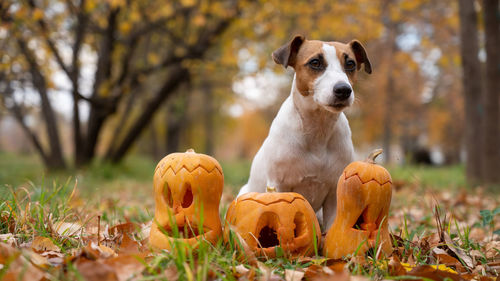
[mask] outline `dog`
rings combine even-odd
[[[315,40],[306,40],[304,36],[298,35],[272,53],[274,62],[286,68],[290,65],[295,71],[291,92],[282,105],[272,124],[268,135],[252,162],[248,183],[241,188],[238,196],[250,192],[265,192],[267,186],[275,187],[278,192],[297,192],[305,197],[317,213],[323,228],[327,231],[333,222],[336,212],[336,192],[337,182],[343,170],[354,159],[354,152],[349,125],[343,110],[353,104],[355,98],[352,85],[356,80],[356,74],[364,64],[364,71],[370,75],[372,68],[364,47],[357,39],[346,44],[338,42],[326,42]]]

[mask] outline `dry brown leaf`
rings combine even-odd
[[[395,256],[391,256],[389,260],[388,267],[389,275],[392,276],[397,276],[406,275],[407,271],[406,270],[402,265],[399,259]]]
[[[104,245],[98,245],[94,242],[90,242],[89,244],[82,249],[82,252],[83,256],[91,260],[95,260],[101,258],[108,258],[117,256],[117,254],[110,248]]]
[[[306,268],[304,276],[305,280],[321,281],[332,280],[342,281],[346,281],[350,280],[350,275],[347,270],[343,270],[339,272],[335,271],[330,268],[317,265],[312,265],[307,268]]]
[[[129,222],[128,222],[126,223],[125,223],[113,226],[114,227],[109,228],[108,233],[110,236],[114,236],[120,234],[130,234],[134,233],[141,228],[135,223]]]
[[[457,255],[469,268],[473,268],[474,266],[474,264],[471,258],[461,249],[455,246],[453,242],[447,233],[443,231],[443,236],[447,247]]]
[[[426,265],[422,265],[414,268],[409,272],[408,271],[407,275],[412,276],[428,278],[429,279],[439,281],[443,280],[446,278],[448,278],[455,281],[464,280],[457,274],[456,274],[432,268],[431,266]]]
[[[169,266],[163,273],[164,278],[165,276],[165,280],[174,281],[178,280],[178,276],[179,276],[177,268],[174,266]]]
[[[259,280],[264,281],[273,281],[284,280],[278,275],[274,274],[273,270],[269,267],[267,266],[263,263],[258,261],[257,263],[258,267],[261,272],[261,277],[260,275]]]
[[[149,250],[145,247],[141,246],[138,242],[132,239],[129,235],[125,234],[124,234],[118,250],[117,251],[118,254],[127,254],[142,253],[149,252]]]
[[[61,236],[73,236],[78,234],[82,231],[82,227],[79,223],[75,222],[71,223],[65,222],[56,222],[54,225],[54,230]]]
[[[139,255],[133,255],[127,254],[129,255],[122,255],[108,259],[102,261],[102,263],[107,265],[114,269],[119,281],[131,280],[130,278],[139,274],[144,270],[145,266],[144,262],[145,254]]]
[[[288,281],[301,281],[304,276],[304,272],[296,270],[285,269],[285,280]]]
[[[34,251],[41,253],[40,252],[50,251],[59,252],[61,251],[59,247],[53,243],[53,241],[49,238],[45,237],[41,237],[37,237],[36,236],[32,242],[31,247]]]
[[[232,232],[238,240],[236,244],[239,245],[241,245],[243,249],[239,249],[242,250],[245,258],[250,265],[258,265],[258,262],[254,252],[251,249],[246,242],[237,231],[233,231]]]
[[[2,270],[7,270],[3,276],[3,280],[36,281],[41,280],[48,279],[45,273],[30,262],[23,256],[22,252],[4,243],[0,243],[0,263],[2,266]]]
[[[342,273],[345,269],[347,263],[344,261],[335,261],[327,267],[334,271],[332,272],[338,273]]]
[[[17,242],[13,234],[12,233],[8,233],[6,234],[0,234],[0,243],[4,243],[9,245],[10,246],[15,247],[17,246]]]
[[[78,271],[87,281],[100,281],[104,280],[109,281],[119,281],[118,277],[113,267],[110,266],[97,261],[90,260],[85,258],[80,258],[75,264]]]
[[[141,226],[141,227],[137,234],[137,237],[142,240],[147,239],[149,239],[152,222],[153,221],[150,221],[142,225]],[[146,245],[148,243],[145,243],[142,245]]]
[[[354,276],[350,276],[352,277],[348,280],[353,281],[368,281],[372,279],[369,278],[365,276],[355,275]]]
[[[244,275],[250,271],[251,270],[247,268],[242,264],[240,264],[236,266],[235,265],[234,269],[238,274],[243,275]]]
[[[477,242],[479,242],[484,241],[486,237],[486,233],[484,229],[482,228],[475,227],[470,231],[469,238]]]
[[[500,241],[489,241],[485,246],[485,254],[488,259],[493,259],[497,257],[500,257]]]

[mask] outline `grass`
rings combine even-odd
[[[465,174],[463,165],[441,166],[426,166],[405,165],[401,166],[392,166],[388,167],[393,179],[399,181],[404,181],[410,183],[414,183],[424,187],[428,187],[440,189],[453,189],[462,188],[466,186]]]
[[[74,249],[82,246],[81,241],[72,237],[54,234],[52,222],[79,221],[83,224],[95,225],[99,214],[104,224],[113,225],[126,221],[147,222],[153,218],[152,176],[156,162],[145,157],[135,156],[128,157],[120,166],[96,162],[82,171],[47,174],[36,157],[27,155],[21,156],[0,152],[0,234],[15,233],[20,242],[27,242],[37,236],[50,238],[67,256]],[[430,252],[419,240],[436,231],[435,216],[431,209],[425,209],[424,196],[414,196],[431,189],[448,191],[454,193],[460,192],[465,185],[462,166],[436,167],[388,167],[394,180],[403,182],[411,187],[395,194],[389,222],[393,232],[402,238],[402,253],[405,263],[411,258],[418,265],[429,264]],[[245,256],[235,255],[235,243],[212,245],[203,242],[196,251],[184,244],[180,244],[177,251],[161,251],[146,262],[142,280],[155,280],[165,278],[165,271],[173,271],[180,280],[205,280],[209,277],[225,280],[236,280],[235,266],[242,264],[247,269],[258,275],[269,269],[279,276],[284,277],[286,269],[303,269],[315,265],[326,266],[326,260],[316,254],[314,258],[302,261],[280,254],[277,258],[261,261],[264,267],[253,264]],[[444,220],[444,228],[464,251],[483,251],[482,247],[470,237],[473,229],[483,229],[488,235],[498,228],[500,210],[489,204],[487,210],[474,210],[475,219],[462,216],[462,220],[476,222],[465,226],[458,223],[456,218]],[[250,165],[249,160],[221,161],[225,176],[225,193],[232,195],[246,182]],[[367,262],[362,264],[346,260],[353,272],[380,278],[389,276],[388,261],[373,254],[366,257]],[[485,265],[488,261],[485,256],[478,260]],[[220,206],[224,211],[228,206]],[[421,210],[423,215],[416,215]]]

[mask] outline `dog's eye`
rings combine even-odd
[[[345,67],[344,65],[345,70],[350,72],[354,71],[356,67],[356,62],[355,64],[354,60],[347,60],[345,63]]]
[[[308,63],[311,68],[315,70],[321,70],[322,68],[322,64],[320,60],[318,59],[313,59],[308,62]]]

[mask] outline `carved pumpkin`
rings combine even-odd
[[[392,244],[388,229],[387,218],[390,206],[392,190],[392,180],[388,171],[380,165],[375,164],[374,159],[383,151],[380,149],[374,151],[365,162],[360,161],[349,164],[345,169],[339,180],[337,188],[337,214],[333,224],[327,233],[325,240],[323,251],[324,255],[330,258],[339,259],[346,255],[354,253],[359,248],[358,254],[364,253],[370,249],[377,247],[377,235],[379,235],[379,240],[378,247],[382,247],[382,251],[387,255],[391,253],[392,249]]]
[[[219,205],[222,193],[224,180],[222,169],[217,160],[209,156],[196,153],[191,149],[184,153],[172,153],[163,158],[158,164],[155,170],[154,179],[155,215],[150,234],[150,242],[153,247],[164,249],[171,249],[175,240],[187,242],[194,247],[202,237],[214,244],[222,235],[221,223],[219,215]]]
[[[230,238],[230,229],[238,233],[241,237],[256,254],[261,256],[276,257],[276,248],[279,246],[287,253],[293,256],[310,254],[314,249],[314,240],[319,241],[321,233],[319,225],[313,209],[304,197],[300,194],[291,192],[287,193],[276,193],[273,188],[268,188],[268,192],[264,193],[251,192],[243,195],[234,200],[229,207],[226,216],[224,235],[226,243]]]

